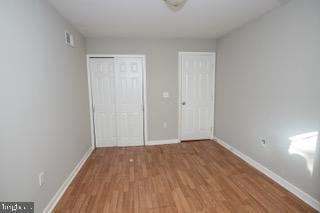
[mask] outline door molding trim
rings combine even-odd
[[[181,120],[182,116],[181,115],[182,111],[181,107],[182,97],[182,63],[182,56],[185,55],[195,55],[193,54],[202,55],[208,55],[213,57],[213,63],[214,61],[213,68],[213,77],[212,94],[213,96],[212,121],[211,138],[214,138],[214,134],[215,112],[215,82],[216,56],[216,52],[179,52],[178,55],[178,99],[178,138],[180,142],[181,140]]]
[[[142,69],[143,93],[143,124],[143,128],[144,134],[143,132],[144,140],[144,144],[145,146],[148,140],[147,123],[147,98],[146,77],[146,56],[144,55],[128,54],[130,55],[124,54],[88,54],[86,55],[87,59],[87,77],[88,81],[89,101],[90,120],[91,138],[91,143],[93,148],[95,148],[96,147],[95,142],[94,121],[93,116],[93,102],[92,97],[91,80],[90,59],[91,58],[121,58],[123,57],[128,58],[132,57],[133,58],[141,58],[143,62],[142,66],[143,70]]]

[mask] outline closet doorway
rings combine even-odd
[[[92,141],[93,145],[97,147],[109,147],[144,146],[146,138],[146,113],[145,62],[145,56],[135,55],[90,55],[88,58],[88,77],[91,115]]]

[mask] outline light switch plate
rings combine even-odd
[[[163,98],[168,98],[169,96],[169,92],[163,92]]]

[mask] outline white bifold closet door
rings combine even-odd
[[[91,58],[90,61],[91,81],[91,85],[93,112],[94,129],[96,146],[99,147],[108,147],[117,146],[117,134],[115,122],[116,118],[115,99],[115,73],[114,58]]]
[[[142,76],[143,64],[142,58],[116,58],[115,69],[116,82],[115,86],[116,90],[116,110],[117,136],[118,146],[134,146],[143,145],[143,87]]]
[[[95,139],[97,147],[126,146],[138,146],[144,144],[143,131],[143,59],[138,57],[119,57],[114,58],[90,58],[91,84],[91,88],[93,104],[94,126]]]
[[[214,58],[212,53],[182,53],[180,57],[181,69],[181,119],[181,140],[190,140],[209,139],[212,137],[213,125],[213,90]]]

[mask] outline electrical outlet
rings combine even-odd
[[[169,92],[163,92],[163,98],[169,98]]]
[[[45,172],[41,172],[39,175],[39,185],[40,187],[44,185],[45,181]]]

